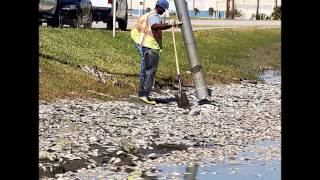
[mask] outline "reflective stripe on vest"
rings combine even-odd
[[[151,12],[141,16],[137,19],[135,28],[131,30],[131,37],[134,41],[136,43],[141,45],[142,46],[157,50],[160,50],[162,46],[162,34],[161,30],[156,30],[152,29],[150,25],[148,20],[150,15],[156,15],[156,13],[155,11],[151,11]]]

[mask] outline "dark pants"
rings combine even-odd
[[[140,68],[139,86],[139,90],[138,95],[141,96],[149,96],[151,90],[153,85],[157,69],[158,63],[160,56],[159,57],[159,52],[146,47],[141,46],[135,43],[134,45],[136,49],[137,49],[141,59]]]

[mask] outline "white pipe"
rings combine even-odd
[[[141,16],[141,10],[140,3],[138,7],[139,11],[139,16]]]
[[[113,37],[115,37],[115,33],[116,21],[116,0],[113,0]]]

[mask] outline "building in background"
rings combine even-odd
[[[158,0],[127,0],[128,2],[128,8],[130,13],[129,14],[133,16],[141,16],[139,15],[145,14],[147,9],[150,8],[151,10],[155,8],[156,2]],[[169,6],[174,12],[175,10],[174,1],[172,0],[168,0],[169,2]],[[167,11],[167,15],[169,14]]]
[[[193,10],[195,8],[199,9],[199,13],[195,16],[200,17],[225,18],[226,18],[226,0],[184,0],[188,3],[189,17],[195,17]],[[256,14],[257,6],[257,0],[234,0],[234,5],[236,10],[240,11],[241,15],[240,17],[236,17],[235,19],[239,19],[250,20]],[[133,16],[138,16],[146,13],[147,8],[153,9],[155,6],[157,0],[128,0],[128,9],[130,9],[129,14]],[[264,14],[270,17],[276,4],[274,0],[260,0],[259,7],[259,14]],[[174,0],[169,0],[169,12],[165,12],[167,17],[170,13],[175,13],[176,11]],[[209,15],[208,11],[211,6],[215,10],[213,16]],[[281,6],[281,0],[277,0],[277,6]],[[232,0],[230,0],[230,12],[232,5]]]
[[[243,19],[248,20],[255,19],[252,17],[256,15],[257,7],[257,0],[234,0],[235,8],[236,9],[240,11],[241,15],[240,17],[236,18],[237,19]],[[259,0],[259,14],[263,14],[270,17],[273,11],[273,9],[276,5],[275,0]],[[279,6],[281,6],[281,1],[279,0],[277,2],[278,7]],[[226,1],[227,0],[220,0],[224,2],[221,2],[226,4]],[[232,1],[230,3],[230,10],[231,12],[231,7]],[[226,9],[226,5],[224,7],[224,12]],[[219,1],[217,0],[214,1]]]

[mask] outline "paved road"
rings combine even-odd
[[[220,28],[244,28],[248,27],[265,28],[281,28],[281,21],[270,20],[266,21],[245,20],[214,20],[202,19],[204,20],[198,19],[192,19],[191,21],[193,28],[194,31],[199,30],[211,29]],[[94,28],[98,28],[105,29],[106,27],[106,23],[101,22],[95,23],[97,22],[93,22],[92,27]],[[133,28],[136,19],[129,19],[127,29],[130,30]],[[46,22],[42,25],[46,26]],[[179,30],[180,29],[176,30],[179,31]]]
[[[231,28],[248,27],[252,27],[271,28],[280,28],[281,26],[281,21],[276,21],[272,20],[266,21],[244,20],[211,20],[203,19],[205,20],[196,19],[192,19],[191,22],[194,30],[220,28]],[[93,22],[93,28],[106,28],[106,24],[101,22],[97,23]],[[134,25],[135,19],[129,19],[128,22],[128,30],[132,29]]]

